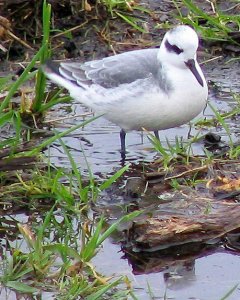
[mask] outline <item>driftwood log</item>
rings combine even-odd
[[[159,210],[156,216],[152,217],[145,216],[138,220],[134,221],[128,232],[128,239],[132,246],[132,250],[137,251],[145,251],[150,252],[168,248],[174,246],[190,243],[207,243],[214,239],[222,237],[227,233],[236,229],[240,228],[240,204],[217,201],[211,200],[213,199],[200,198],[196,199],[191,199],[191,206],[196,205],[196,213],[192,208],[189,212],[191,213],[186,214],[186,207],[179,207],[179,213],[173,214]],[[188,198],[188,205],[190,200]]]
[[[126,184],[127,194],[134,194],[135,198],[139,198],[139,209],[143,208],[146,212],[145,215],[139,216],[130,226],[126,233],[126,250],[137,252],[151,252],[159,250],[163,250],[171,247],[180,249],[179,245],[186,246],[193,243],[197,244],[214,244],[230,232],[235,230],[240,229],[240,165],[239,160],[220,159],[212,160],[210,164],[203,165],[201,157],[192,157],[188,164],[181,161],[181,157],[173,162],[168,174],[164,170],[161,162],[157,161],[150,165],[145,171],[142,178],[130,184]],[[196,183],[199,179],[199,184],[195,185],[194,189],[185,184],[193,178]],[[170,181],[178,179],[179,188],[173,188]],[[153,203],[154,207],[145,205],[155,196],[155,199]],[[141,190],[136,190],[135,186]]]

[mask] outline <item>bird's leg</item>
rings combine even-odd
[[[125,159],[126,155],[126,149],[125,142],[126,132],[122,129],[121,128],[120,134],[121,150],[121,155],[122,159],[126,160]]]
[[[192,125],[189,121],[189,130],[187,136],[188,140],[189,139],[193,136],[191,136]]]
[[[153,132],[155,133],[154,134],[157,139],[160,140],[159,136],[159,132],[157,130]]]

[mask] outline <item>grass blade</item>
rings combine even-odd
[[[228,299],[231,294],[232,296],[232,294],[237,288],[239,284],[234,285],[236,286],[232,286],[234,287],[230,289],[220,300],[224,300]]]
[[[16,281],[8,281],[6,284],[7,287],[11,288],[23,293],[35,293],[39,291],[38,289],[30,286],[24,283]]]
[[[45,50],[45,46],[42,46],[40,49],[33,58],[29,65],[26,68],[19,78],[12,86],[9,91],[7,96],[5,98],[1,104],[0,109],[0,113],[2,113],[4,109],[8,106],[11,100],[11,99],[21,85],[28,79],[36,74],[36,72],[30,72],[36,63],[40,58],[42,54]]]
[[[52,143],[60,138],[61,138],[82,127],[86,125],[91,122],[100,117],[101,116],[96,116],[79,124],[75,125],[68,129],[62,132],[57,133],[52,137],[44,141],[39,145],[35,147],[36,148],[28,152],[28,155],[35,155],[39,153],[40,150],[48,146]]]

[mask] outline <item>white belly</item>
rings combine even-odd
[[[159,130],[175,127],[187,123],[199,114],[206,106],[207,94],[208,92],[206,86],[203,89],[200,85],[196,85],[196,88],[190,89],[181,85],[182,88],[174,90],[168,95],[161,93],[156,93],[156,91],[148,92],[142,95],[142,97],[129,99],[124,99],[120,102],[115,104],[105,115],[107,119],[118,125],[126,131],[133,130],[141,130],[144,128],[150,131]]]

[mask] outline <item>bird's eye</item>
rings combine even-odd
[[[165,45],[166,49],[170,52],[173,52],[179,55],[179,54],[183,52],[183,49],[181,49],[175,45],[170,44],[168,41],[168,40],[165,41]]]

